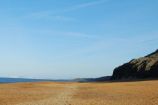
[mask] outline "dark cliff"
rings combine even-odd
[[[158,50],[156,51],[155,52],[148,55],[147,56],[136,59],[131,60],[130,62],[126,63],[121,66],[118,67],[114,69],[113,74],[111,79],[113,80],[128,79],[139,79],[154,78],[158,78]]]

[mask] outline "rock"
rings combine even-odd
[[[127,63],[123,64],[123,65],[118,67],[114,69],[113,74],[111,79],[113,80],[128,79],[138,79],[153,78],[158,78],[158,50],[144,57],[142,57],[138,59],[134,59]]]

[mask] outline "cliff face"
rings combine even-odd
[[[138,59],[134,59],[127,63],[123,64],[123,65],[116,68],[115,68],[111,79],[113,80],[128,79],[138,79],[153,78],[158,78],[158,50],[146,56]]]

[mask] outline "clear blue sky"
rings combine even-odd
[[[158,0],[0,0],[0,71],[0,77],[17,77],[40,78],[52,78],[56,79],[63,78],[92,77],[98,77],[106,75],[111,75],[114,68],[134,58],[140,57],[152,52],[158,48]]]

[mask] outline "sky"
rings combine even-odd
[[[14,77],[58,79],[84,78],[105,76],[112,74],[114,68],[132,59],[144,56],[158,49],[158,0],[0,0],[0,77]]]

